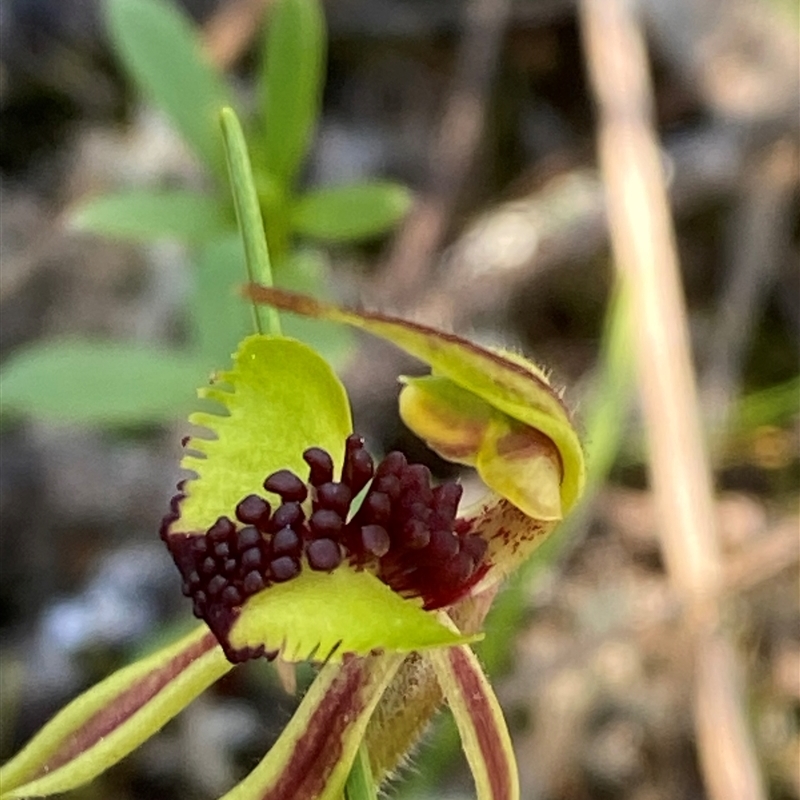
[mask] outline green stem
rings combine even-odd
[[[272,286],[272,275],[269,255],[261,212],[253,178],[249,155],[240,122],[232,108],[226,107],[219,112],[235,208],[244,247],[248,277],[251,282]],[[279,315],[275,309],[253,304],[255,326],[259,333],[267,331],[273,335],[280,335],[281,331]]]
[[[372,772],[366,747],[362,741],[348,777],[345,789],[346,800],[375,800],[376,794]]]

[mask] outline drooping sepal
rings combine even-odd
[[[475,655],[469,647],[464,646],[430,652],[427,656],[435,671],[459,731],[463,749],[471,769],[476,787],[478,800],[519,800],[519,778],[511,739],[498,700]]]
[[[290,722],[262,762],[221,800],[340,800],[348,774],[374,708],[403,660],[403,656],[396,654],[383,654],[360,658],[349,656],[342,665],[327,664],[320,671]]]
[[[212,634],[203,626],[172,645],[118,671],[77,698],[60,712],[10,761],[0,769],[0,795],[2,799],[37,797],[68,791],[88,782],[124,757],[155,733],[197,696],[231,668]]]

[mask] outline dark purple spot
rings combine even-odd
[[[395,475],[399,476],[408,466],[406,457],[400,451],[392,451],[385,457],[379,465],[376,471],[376,478],[380,478],[389,475]]]
[[[220,599],[223,604],[229,607],[237,606],[241,604],[242,600],[241,594],[237,588],[229,584],[223,591]]]
[[[273,515],[271,522],[273,530],[279,530],[285,527],[294,527],[302,523],[305,518],[305,514],[299,502],[286,502],[279,507]]]
[[[361,528],[361,543],[365,551],[379,558],[383,557],[389,550],[391,544],[389,535],[385,528],[379,525],[374,524],[366,525]]]
[[[259,545],[264,540],[261,534],[255,527],[249,526],[239,530],[237,537],[237,548],[239,552],[243,552],[251,548]]]
[[[286,556],[286,555],[298,557],[301,551],[301,538],[291,527],[284,527],[275,534],[272,540],[271,547],[271,551],[274,557]]]
[[[337,538],[341,533],[344,523],[340,515],[334,511],[327,509],[320,509],[312,514],[309,520],[309,527],[314,538]]]
[[[396,474],[386,474],[375,478],[371,487],[372,491],[383,493],[388,496],[390,500],[395,501],[400,497],[401,491],[400,481]]]
[[[401,535],[403,543],[411,550],[419,550],[426,547],[430,541],[430,531],[427,524],[423,520],[417,519],[409,519],[403,526]]]
[[[256,593],[264,589],[265,585],[264,579],[259,572],[254,570],[248,573],[245,577],[242,583],[242,587],[244,591],[248,596]]]
[[[220,542],[215,544],[213,549],[214,555],[218,558],[222,559],[227,558],[230,554],[230,548],[228,542]]]
[[[288,556],[283,556],[273,560],[270,564],[270,575],[275,582],[285,582],[299,575],[301,568],[298,560]]]
[[[366,517],[370,522],[378,524],[384,524],[390,519],[392,511],[392,505],[389,497],[385,494],[380,492],[370,491],[364,502],[364,513]]]
[[[364,442],[362,437],[352,433],[345,442],[345,459],[342,474],[342,481],[349,486],[354,496],[363,488],[372,477],[374,469],[374,464],[371,457],[367,451],[363,449]]]
[[[472,574],[475,568],[475,565],[471,557],[466,552],[460,551],[452,558],[438,567],[437,572],[439,577],[443,583],[459,584],[465,582]]]
[[[342,560],[342,554],[339,545],[331,539],[327,538],[321,538],[308,543],[306,549],[306,553],[310,567],[315,570],[329,572],[338,567]]]
[[[436,530],[430,533],[430,540],[424,554],[426,561],[443,562],[448,560],[455,556],[459,549],[459,540],[451,531],[445,530]]]
[[[199,555],[204,555],[208,549],[208,541],[205,535],[191,536],[191,548],[193,552]]]
[[[252,525],[257,527],[262,530],[266,530],[267,525],[271,511],[270,505],[267,501],[255,494],[251,494],[244,498],[236,507],[236,518],[247,525]]]
[[[433,491],[432,496],[435,507],[438,514],[447,519],[451,520],[455,517],[458,505],[463,493],[463,488],[460,484],[449,482],[436,487]]]
[[[329,509],[335,511],[342,517],[346,517],[348,511],[352,500],[352,491],[347,485],[340,483],[327,482],[321,485],[317,489],[317,502],[320,508]]]
[[[240,559],[240,564],[242,572],[247,573],[253,570],[260,570],[263,564],[261,550],[257,547],[252,547],[242,552]]]
[[[226,541],[235,531],[235,526],[231,520],[224,516],[218,518],[216,522],[208,529],[207,535],[210,541],[214,544]]]
[[[313,486],[319,486],[333,480],[333,472],[334,466],[333,461],[328,453],[322,449],[317,447],[313,447],[306,450],[303,454],[303,458],[310,468],[309,481]]]
[[[268,491],[277,494],[286,502],[302,502],[306,499],[308,491],[305,483],[293,473],[287,469],[283,469],[271,474],[264,482],[264,488]]]
[[[470,556],[475,564],[480,563],[486,553],[489,543],[478,534],[472,534],[461,539],[461,550]]]
[[[200,570],[204,575],[209,576],[214,574],[217,570],[217,565],[214,559],[210,556],[205,558],[201,565]]]
[[[223,576],[218,574],[211,578],[207,587],[209,596],[214,596],[219,595],[228,584],[228,580]]]
[[[229,577],[235,573],[238,569],[238,565],[236,559],[232,558],[226,558],[223,564],[222,570],[225,575]]]

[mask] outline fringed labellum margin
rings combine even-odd
[[[445,458],[474,467],[492,491],[482,502],[459,512],[461,489],[457,484],[432,485],[429,471],[392,452],[376,466],[353,429],[345,391],[326,363],[305,345],[287,338],[254,336],[242,342],[232,368],[199,394],[220,408],[190,417],[203,431],[189,438],[183,466],[195,475],[183,483],[160,532],[179,569],[196,615],[208,624],[177,643],[113,675],[59,713],[22,752],[0,770],[0,800],[67,791],[87,781],[129,753],[237,661],[260,655],[325,662],[299,708],[266,758],[222,800],[337,800],[369,722],[370,759],[380,781],[412,745],[443,694],[455,717],[480,800],[517,800],[519,791],[513,752],[497,699],[467,643],[477,638],[460,633],[448,616],[492,596],[499,582],[535,549],[578,498],[584,481],[582,450],[563,403],[541,370],[518,356],[486,350],[456,336],[381,315],[349,311],[276,290],[252,286],[247,291],[256,300],[317,318],[346,323],[387,339],[432,365],[432,376],[404,380],[399,407],[407,424]],[[398,715],[398,691],[402,692],[402,731],[390,724]],[[404,692],[421,675],[428,689]],[[390,698],[386,711],[372,715],[384,696]]]

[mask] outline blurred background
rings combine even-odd
[[[177,5],[241,114],[245,116],[279,283],[393,312],[525,352],[551,369],[587,438],[591,486],[586,502],[499,598],[481,651],[512,727],[525,800],[678,800],[707,797],[696,752],[692,712],[692,657],[680,605],[666,573],[648,479],[646,443],[633,380],[633,341],[616,319],[603,187],[595,156],[596,114],[583,53],[579,15],[574,0],[324,0],[327,35],[315,50],[325,87],[307,153],[283,186],[259,146],[272,3],[267,0],[183,0]],[[193,623],[175,571],[156,534],[179,474],[180,443],[197,384],[226,358],[250,323],[233,290],[245,279],[225,186],[165,86],[184,80],[179,65],[156,64],[154,80],[100,0],[4,0],[0,8],[0,697],[0,755],[4,760],[74,694]],[[753,746],[771,799],[800,800],[800,613],[798,511],[800,404],[800,174],[798,170],[798,7],[795,0],[641,0],[655,90],[654,110],[676,228],[702,410],[715,482],[727,632],[737,655]],[[70,798],[216,798],[255,765],[288,719],[295,701],[281,690],[271,666],[258,661],[235,670],[121,764]],[[457,475],[404,430],[396,412],[396,375],[421,369],[382,344],[311,325],[291,331],[324,349],[350,389],[357,427],[376,454],[398,447],[430,465],[439,478]],[[445,713],[389,793],[404,798],[468,798],[475,791]],[[352,227],[347,204],[302,205],[307,191],[357,182],[381,185],[371,223]],[[151,198],[172,193],[165,213]],[[289,183],[298,202],[284,214]]]

